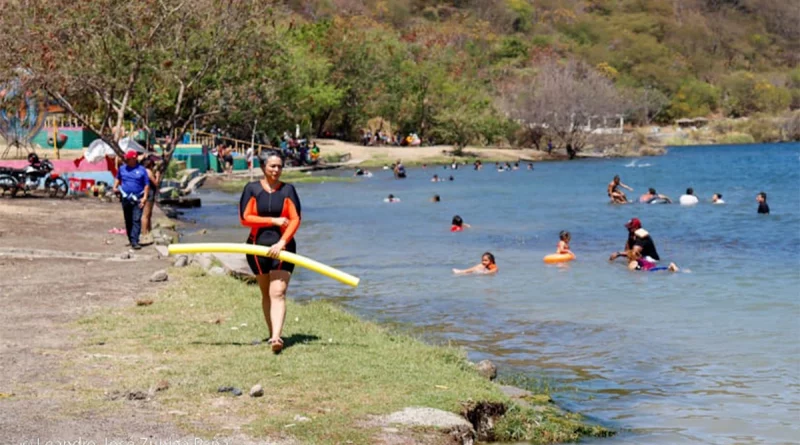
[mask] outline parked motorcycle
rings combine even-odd
[[[6,167],[0,167],[0,192],[4,193],[9,192],[12,196],[16,196],[21,190],[25,195],[34,190],[39,190],[43,184],[45,192],[51,197],[58,198],[62,198],[66,196],[69,190],[69,186],[67,180],[53,172],[54,168],[52,162],[47,159],[41,161],[36,153],[30,153],[28,156],[29,165],[22,169],[17,169]]]

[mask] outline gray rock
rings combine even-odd
[[[264,395],[264,391],[261,385],[257,384],[250,389],[249,393],[250,397],[261,397]]]
[[[483,360],[477,364],[476,368],[478,372],[481,376],[485,377],[490,380],[494,380],[497,375],[497,369],[496,365],[492,362],[488,360]]]
[[[213,265],[211,256],[207,254],[198,254],[193,259],[193,263],[197,264],[205,270],[209,270]]]
[[[124,260],[129,259],[131,258],[131,254],[129,252],[125,252],[120,255],[120,259]]]
[[[499,388],[504,394],[510,398],[515,399],[530,397],[534,395],[532,392],[516,387],[507,385],[500,385]]]
[[[173,264],[174,267],[178,268],[185,267],[188,263],[188,256],[186,255],[178,255],[176,259]]]
[[[156,245],[165,246],[172,244],[172,238],[167,236],[162,236],[164,237],[159,237],[155,238],[155,243]]]
[[[168,279],[168,275],[166,271],[164,270],[159,270],[155,272],[154,272],[149,281],[152,282],[160,282],[167,281]]]
[[[233,388],[232,391],[231,391],[234,396],[240,396],[242,395],[242,391],[238,388]]]
[[[381,419],[383,423],[391,425],[434,427],[448,434],[453,438],[455,443],[459,443],[467,445],[473,445],[475,437],[475,432],[471,423],[464,418],[454,413],[436,409],[424,407],[407,407],[402,410],[386,416]]]
[[[224,269],[218,266],[213,266],[215,267],[211,267],[208,271],[208,274],[212,276],[222,276],[226,275],[226,273]]]

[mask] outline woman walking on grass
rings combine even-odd
[[[284,348],[281,336],[286,310],[285,295],[295,264],[279,260],[279,256],[282,249],[296,254],[296,244],[294,236],[300,226],[301,218],[301,207],[299,198],[293,185],[280,182],[284,161],[283,157],[276,151],[271,150],[263,152],[259,155],[260,167],[264,176],[261,180],[249,183],[245,186],[240,200],[239,213],[241,225],[251,228],[247,243],[270,246],[268,257],[247,255],[247,261],[251,269],[256,276],[262,295],[262,308],[269,331],[269,342],[273,352],[278,353]]]

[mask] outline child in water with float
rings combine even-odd
[[[568,262],[575,259],[575,255],[571,250],[569,244],[571,240],[571,234],[567,231],[561,231],[559,234],[559,241],[557,245],[556,253],[547,255],[543,259],[545,263],[552,264]]]
[[[574,253],[570,250],[569,243],[571,239],[571,234],[567,231],[561,231],[559,234],[559,238],[560,240],[557,245],[557,254],[563,254],[570,255],[574,256]]]
[[[453,273],[458,275],[471,274],[493,274],[497,273],[498,269],[496,263],[495,258],[493,254],[489,252],[485,252],[482,256],[481,263],[474,266],[468,269],[460,270],[462,269],[453,269]]]

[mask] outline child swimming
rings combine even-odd
[[[482,256],[481,263],[476,265],[471,268],[462,270],[458,269],[453,269],[453,273],[458,275],[478,273],[476,274],[493,274],[497,273],[498,269],[496,263],[495,258],[493,254],[489,252],[485,252]]]
[[[451,227],[450,231],[453,232],[458,232],[463,231],[464,228],[468,228],[472,227],[468,224],[464,223],[462,218],[458,215],[455,215],[452,219],[451,223]]]
[[[680,270],[675,263],[671,263],[666,267],[662,266],[658,267],[656,263],[642,257],[640,252],[637,250],[631,249],[627,251],[627,256],[629,261],[628,266],[628,270],[638,270],[652,272],[666,270],[673,272],[677,272]]]
[[[400,202],[400,199],[394,196],[393,194],[389,194],[387,198],[384,199],[384,202],[393,203]]]
[[[558,242],[557,249],[557,254],[569,254],[574,255],[574,253],[570,251],[569,243],[571,239],[571,234],[567,231],[561,231],[559,234],[560,241]]]

